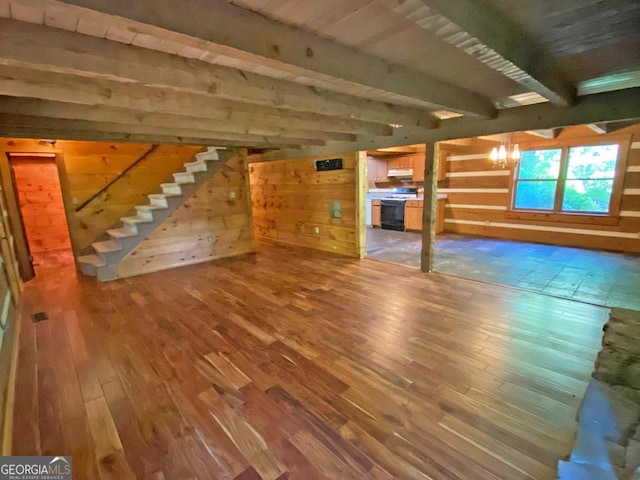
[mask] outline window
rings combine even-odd
[[[565,148],[524,151],[515,175],[513,208],[517,210],[540,210],[548,212],[580,214],[584,213],[599,214],[609,214],[618,157],[619,144],[605,145],[579,146]]]

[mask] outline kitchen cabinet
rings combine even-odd
[[[388,173],[387,161],[373,157],[367,157],[367,180],[370,182],[387,182],[388,178],[387,171]]]
[[[425,169],[426,153],[414,157],[413,162],[413,178],[412,178],[414,182],[424,182],[424,173]]]
[[[424,200],[407,200],[405,203],[405,231],[421,231],[423,227],[423,214]],[[444,221],[446,197],[442,197],[437,199],[435,232],[436,234],[444,232]]]
[[[371,226],[380,228],[381,224],[381,202],[378,198],[374,200],[371,200]]]
[[[397,158],[390,159],[386,162],[389,170],[405,169],[409,169],[413,168],[413,157],[404,156]]]
[[[423,200],[407,200],[405,203],[405,230],[420,231],[422,230],[423,218],[422,220],[423,212]]]

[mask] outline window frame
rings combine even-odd
[[[553,210],[544,210],[515,208],[517,178],[519,163],[511,166],[509,188],[510,202],[504,217],[512,219],[547,221],[570,223],[584,223],[606,225],[617,225],[619,221],[620,208],[623,192],[624,177],[627,169],[627,159],[631,141],[631,136],[610,136],[606,138],[576,139],[561,142],[555,141],[520,144],[521,151],[561,149],[560,167],[555,194]],[[575,147],[583,147],[605,145],[618,144],[618,155],[609,206],[608,213],[566,211],[561,211],[567,177],[569,149]]]

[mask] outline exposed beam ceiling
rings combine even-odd
[[[547,129],[529,130],[525,132],[529,134],[547,139],[553,139],[557,138],[560,133],[563,130],[559,128],[550,128],[552,129]]]
[[[391,127],[379,123],[367,122],[340,117],[332,117],[306,112],[286,111],[282,109],[255,105],[250,107],[243,103],[166,90],[161,88],[94,78],[90,83],[81,77],[50,72],[44,75],[40,72],[24,68],[0,66],[0,91],[8,96],[37,98],[45,100],[88,105],[100,105],[121,108],[132,108],[143,112],[158,113],[171,113],[199,118],[205,118],[243,124],[267,125],[285,128],[292,125],[302,129],[332,131],[347,133],[364,133],[376,135],[388,135],[391,131]]]
[[[40,129],[45,128],[51,130],[58,129],[62,132],[78,130],[85,131],[93,129],[98,132],[127,133],[145,135],[150,138],[156,135],[162,137],[167,135],[167,129],[163,127],[157,127],[145,125],[130,125],[103,121],[65,120],[19,114],[0,113],[0,128],[7,129],[14,127],[25,129],[32,127]],[[233,142],[236,146],[243,146],[249,144],[267,146],[271,148],[281,147],[285,145],[312,145],[321,146],[327,143],[322,140],[240,134],[233,134],[226,132],[218,132],[190,127],[188,125],[181,128],[170,129],[172,136],[183,138],[197,138],[205,140],[207,144],[214,145],[218,142],[225,141]]]
[[[4,135],[142,141],[285,149],[264,155],[271,158],[340,153],[520,131],[552,139],[563,126],[592,123],[607,133],[640,116],[638,89],[620,76],[639,69],[640,53],[628,45],[634,37],[633,18],[640,18],[640,6],[626,5],[619,32],[596,28],[599,16],[573,1],[571,11],[549,0],[541,7],[529,0],[464,0],[451,4],[442,0],[348,0],[327,2],[244,0],[199,0],[136,2],[121,0],[0,0],[0,113]],[[574,106],[575,86],[591,83],[604,93],[583,90]],[[602,7],[609,25],[617,25],[616,11]],[[600,40],[608,42],[606,62],[598,56]],[[575,27],[571,20],[586,15],[586,23]],[[587,30],[596,32],[588,39],[578,34]],[[543,19],[553,17],[550,27]]]
[[[605,123],[599,124],[601,128],[602,128],[608,133],[612,133],[623,129],[632,126],[636,125],[640,123],[640,118],[632,120],[625,121]]]
[[[347,117],[358,120],[418,126],[432,128],[437,125],[437,120],[428,110],[388,104],[302,85],[293,82],[275,79],[223,66],[215,65],[161,52],[44,26],[4,19],[0,19],[0,64],[34,69],[45,72],[56,72],[126,82],[137,82],[146,85],[215,98],[244,102],[277,108],[285,106],[289,109],[302,112],[313,111],[318,114]]]
[[[298,151],[288,151],[270,152],[261,156],[252,157],[251,161],[262,161],[305,156],[325,155],[349,152],[355,150],[370,150],[392,145],[405,145],[443,141],[458,138],[473,137],[518,131],[546,129],[555,126],[568,126],[586,123],[597,123],[603,121],[629,120],[640,117],[640,88],[624,90],[580,97],[575,105],[568,107],[560,107],[549,103],[532,105],[523,107],[501,110],[495,119],[487,120],[463,117],[443,120],[438,129],[418,131],[414,128],[396,128],[391,139],[382,137],[360,136],[355,143],[333,142],[325,147],[310,147],[302,148]]]
[[[97,21],[118,25],[123,28],[200,46],[205,42],[219,53],[240,56],[245,60],[281,68],[296,74],[304,74],[309,71],[418,100],[434,107],[482,117],[494,117],[496,110],[489,99],[400,65],[392,64],[292,26],[284,24],[220,0],[209,0],[205,3],[197,0],[181,0],[179,7],[167,0],[157,0],[151,9],[146,2],[127,2],[96,0],[29,0],[29,5],[42,4],[60,12],[75,15],[89,14]]]
[[[573,104],[577,90],[564,79],[553,58],[533,41],[522,28],[498,10],[487,0],[459,0],[455,2],[448,0],[419,0],[424,4],[463,29],[469,36],[454,36],[450,41],[485,63],[502,72],[528,89],[541,95],[556,104],[564,106]]]
[[[587,127],[595,133],[601,135],[599,134],[604,134],[608,132],[604,126],[600,124],[591,123],[586,125]]]
[[[126,126],[141,126],[162,127],[172,132],[176,129],[189,127],[203,131],[207,131],[260,137],[260,136],[287,137],[303,139],[329,140],[351,142],[356,140],[356,135],[344,133],[314,130],[302,130],[291,128],[254,125],[244,126],[226,121],[159,113],[145,113],[134,109],[116,108],[74,104],[28,98],[0,97],[0,113],[14,114],[18,112],[24,115],[39,117],[75,120],[85,120],[91,122],[107,122],[122,124]]]

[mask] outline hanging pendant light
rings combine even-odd
[[[495,167],[504,168],[512,163],[517,163],[521,157],[521,153],[518,144],[511,144],[512,135],[510,133],[506,141],[501,141],[500,146],[498,147],[493,147],[489,155],[489,159],[493,162]]]

